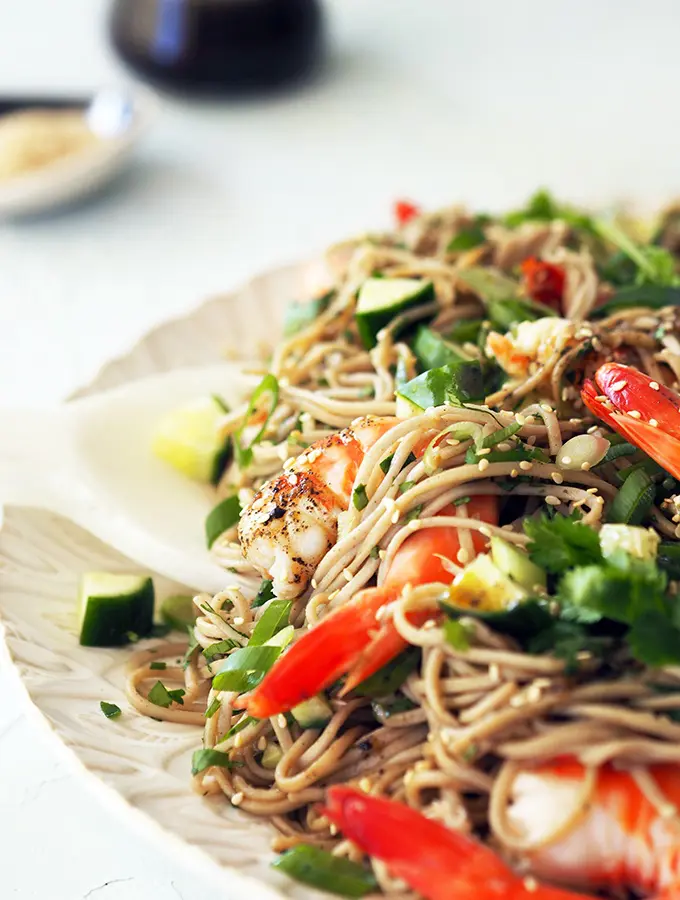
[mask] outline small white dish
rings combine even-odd
[[[101,138],[100,142],[81,152],[66,156],[38,169],[0,181],[0,217],[14,217],[44,213],[81,199],[104,185],[123,169],[139,139],[154,117],[157,107],[155,96],[147,91],[132,92],[127,89],[105,88],[95,93],[88,106],[83,109],[83,114],[91,130]]]

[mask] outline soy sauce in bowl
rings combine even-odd
[[[115,0],[111,14],[110,27],[113,44],[122,59],[142,77],[162,88],[180,92],[237,93],[272,90],[303,79],[315,71],[320,60],[323,41],[323,18],[319,0]]]

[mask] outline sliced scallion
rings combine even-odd
[[[240,762],[230,760],[228,754],[223,752],[208,748],[195,751],[192,757],[191,770],[192,775],[196,775],[208,768],[214,766],[229,769],[244,765]]]
[[[345,858],[336,856],[327,851],[315,846],[304,844],[297,844],[272,863],[273,868],[306,885],[341,896],[351,898],[360,898],[367,894],[378,891],[379,887],[373,873],[368,869]]]
[[[365,485],[361,484],[354,489],[352,496],[353,505],[357,510],[361,511],[367,506],[369,501],[368,498]]]
[[[261,583],[260,587],[256,596],[251,604],[251,608],[255,608],[260,607],[274,598],[273,583],[270,579],[264,579]]]
[[[213,690],[226,691],[242,692],[251,690],[259,684],[279,656],[281,651],[279,646],[261,646],[245,647],[235,651],[227,658],[213,679]]]
[[[113,703],[111,703],[104,701],[100,701],[100,708],[105,717],[109,719],[116,718],[121,715],[121,711],[120,707]]]
[[[235,433],[233,437],[234,450],[236,461],[240,469],[245,469],[252,463],[253,457],[252,447],[260,442],[265,432],[270,419],[278,404],[279,394],[279,382],[272,374],[266,374],[252,395],[242,425]],[[260,428],[247,444],[243,442],[243,434],[257,408],[260,399],[269,395],[268,407],[265,418]]]
[[[273,600],[259,619],[253,631],[248,644],[249,647],[260,646],[266,643],[271,638],[289,624],[289,618],[292,605],[292,601],[282,600]]]
[[[221,502],[213,508],[206,518],[205,523],[205,534],[207,547],[210,549],[216,540],[226,531],[232,528],[238,523],[241,512],[241,506],[238,496],[234,494]]]
[[[640,524],[646,516],[654,501],[655,495],[655,485],[649,475],[642,469],[636,469],[624,482],[613,500],[608,512],[608,521],[634,525]]]

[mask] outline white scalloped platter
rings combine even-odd
[[[75,601],[80,572],[95,570],[136,571],[140,568],[75,525],[50,513],[11,507],[0,512],[0,637],[5,636],[1,654],[11,660],[25,691],[54,736],[75,754],[83,774],[113,814],[122,815],[130,827],[159,839],[174,853],[195,867],[205,885],[234,897],[249,896],[258,900],[323,896],[294,885],[271,870],[270,827],[222,802],[205,800],[192,791],[189,777],[191,752],[201,745],[201,728],[153,721],[137,714],[126,702],[123,689],[129,650],[93,650],[78,645],[75,617]],[[93,393],[156,372],[218,360],[235,347],[245,357],[254,355],[258,342],[278,335],[284,307],[293,298],[303,298],[325,281],[321,262],[297,264],[259,277],[237,292],[211,299],[189,316],[165,323],[146,336],[127,355],[108,364],[80,395]],[[115,721],[107,720],[98,708],[101,700],[117,702],[125,714]],[[183,587],[156,577],[157,594],[162,597]]]

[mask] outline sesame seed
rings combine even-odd
[[[477,454],[479,456],[484,456],[490,454],[491,450],[490,448],[483,448],[479,450],[478,449]]]
[[[560,499],[553,495],[546,495],[545,500],[546,503],[552,506],[559,506],[561,503]]]
[[[524,471],[528,471],[532,469],[533,467],[533,463],[529,461],[525,460],[521,460],[519,464],[519,468]]]
[[[348,567],[343,570],[343,575],[345,579],[349,582],[354,578],[353,574]]]
[[[612,385],[612,390],[614,390],[619,391],[624,389],[627,385],[627,381],[625,380],[619,380]]]
[[[659,391],[660,387],[659,383],[655,381],[650,381],[649,386],[652,390]]]
[[[527,700],[526,696],[519,694],[510,698],[509,704],[511,707],[518,708],[526,704]]]
[[[523,882],[524,886],[527,891],[532,893],[536,891],[538,887],[538,883],[536,879],[530,876],[525,878],[524,878]]]
[[[513,479],[514,478],[518,477],[519,473],[519,470],[515,468],[513,468],[510,473],[510,475]]]
[[[562,457],[562,462],[564,465],[568,465],[572,463],[572,458],[567,455],[566,455]]]
[[[244,621],[245,621],[243,617],[239,616],[238,616],[233,619],[233,624],[239,626],[239,625],[243,625]]]
[[[553,412],[553,409],[551,405],[547,403],[541,403],[540,405],[541,409],[547,412]]]
[[[660,816],[663,818],[670,819],[675,817],[678,811],[674,805],[670,803],[665,803],[660,806],[659,809]]]
[[[280,728],[285,728],[287,725],[287,721],[285,715],[281,714],[279,714],[277,718],[277,723]]]
[[[589,471],[591,468],[591,463],[586,461],[585,461],[580,466],[581,470],[585,471]]]
[[[266,749],[267,745],[268,742],[266,737],[265,736],[261,736],[258,740],[257,745],[258,750],[262,752]]]
[[[527,415],[525,419],[526,424],[529,425],[535,424],[536,420],[535,416],[533,415]]]
[[[587,434],[594,434],[599,431],[599,427],[598,425],[594,425],[587,429]]]
[[[385,550],[381,549],[378,553],[380,560],[384,560],[386,557],[387,553]]]
[[[579,651],[576,655],[577,660],[582,661],[587,661],[592,659],[593,654],[589,651]]]
[[[601,394],[596,396],[596,400],[600,402],[604,402],[608,399],[606,395]]]
[[[315,580],[317,579],[312,578],[310,583],[312,588],[316,590],[318,586],[318,582]]]
[[[239,806],[243,802],[244,798],[244,793],[240,791],[236,793],[231,797],[231,803],[235,806]]]
[[[425,622],[423,626],[423,630],[430,630],[436,627],[437,623],[434,619],[430,619]]]
[[[598,493],[598,489],[595,487],[591,487],[586,489],[586,492],[590,494],[595,495]]]
[[[328,595],[328,600],[329,602],[333,600],[340,592],[339,588],[333,591]]]
[[[649,424],[653,427],[658,427],[658,422],[655,418],[651,418],[649,421]]]
[[[635,419],[641,419],[641,414],[639,411],[635,410],[630,410],[628,413],[629,416]]]
[[[338,828],[335,824],[331,823],[329,826],[329,831],[332,836],[336,836],[338,833]]]
[[[551,476],[552,480],[558,485],[563,483],[564,479],[561,473],[557,472],[553,472]]]
[[[469,552],[464,548],[460,548],[457,554],[457,559],[460,563],[464,564],[468,562],[470,557]]]
[[[501,681],[501,675],[499,666],[494,663],[489,666],[488,674],[490,678],[493,682],[498,683]]]
[[[358,785],[361,790],[367,793],[371,791],[372,784],[369,778],[364,777],[359,780]]]
[[[526,440],[527,445],[532,446],[536,445],[535,444],[537,439],[537,435],[530,435]]]
[[[489,461],[486,459],[481,459],[478,463],[478,469],[480,472],[484,472],[489,466]]]
[[[574,425],[578,425],[582,423],[582,419],[574,417],[569,419],[569,423]]]

